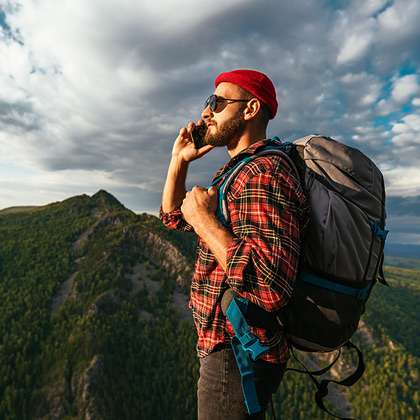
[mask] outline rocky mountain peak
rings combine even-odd
[[[113,195],[106,191],[102,189],[100,190],[90,197],[90,201],[96,203],[99,207],[108,209],[123,210],[128,210],[123,206],[124,205],[117,200]]]

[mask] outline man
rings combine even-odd
[[[214,95],[209,96],[198,124],[206,124],[205,146],[195,150],[191,135],[195,124],[191,122],[181,129],[172,149],[172,155],[164,188],[160,216],[162,221],[168,228],[195,232],[199,238],[196,265],[191,287],[190,305],[198,335],[197,349],[200,360],[200,377],[198,383],[198,416],[200,420],[264,418],[264,411],[280,382],[288,359],[288,347],[284,337],[279,331],[273,332],[261,327],[250,329],[270,350],[254,363],[257,393],[263,411],[253,416],[248,416],[244,402],[239,371],[230,344],[234,332],[230,323],[223,314],[220,303],[224,290],[231,288],[237,294],[269,312],[279,310],[287,303],[291,295],[298,265],[303,228],[307,217],[307,201],[296,175],[285,158],[277,155],[259,156],[244,166],[234,179],[227,193],[227,204],[231,223],[227,228],[216,218],[218,179],[244,157],[254,154],[269,142],[265,135],[268,121],[276,116],[277,106],[275,89],[268,76],[253,70],[235,70],[221,74],[216,78]],[[215,147],[226,146],[231,159],[214,175],[215,186],[208,189],[198,186],[186,193],[185,183],[189,162],[202,157]]]

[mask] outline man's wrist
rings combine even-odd
[[[184,167],[189,165],[189,162],[184,160],[179,154],[172,154],[171,157],[171,162],[178,166],[184,166]]]
[[[208,215],[198,218],[198,222],[193,225],[194,229],[198,236],[203,236],[203,232],[206,231],[208,232],[211,229],[217,228],[222,226],[216,216],[212,214],[208,214]]]
[[[196,233],[208,246],[222,268],[226,273],[227,267],[227,252],[235,237],[217,218],[214,214],[201,218],[197,225],[193,226]]]

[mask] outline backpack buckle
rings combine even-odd
[[[245,334],[241,336],[241,343],[244,348],[247,349],[253,345],[257,340],[257,337],[251,333],[250,332],[246,332]]]

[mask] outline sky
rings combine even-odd
[[[311,133],[325,134],[359,149],[370,157],[383,172],[387,190],[389,241],[420,245],[420,2],[416,0],[370,0],[336,1],[330,0],[272,1],[266,0],[158,1],[98,0],[82,1],[30,0],[18,1],[0,0],[0,208],[23,205],[41,205],[81,194],[93,194],[100,189],[106,190],[135,212],[157,213],[173,143],[180,128],[199,117],[204,100],[213,90],[213,81],[220,72],[240,68],[256,69],[265,72],[275,83],[279,104],[278,116],[270,123],[268,133],[289,141]],[[190,165],[187,187],[197,184],[207,186],[216,170],[230,159],[224,148],[218,148]]]

